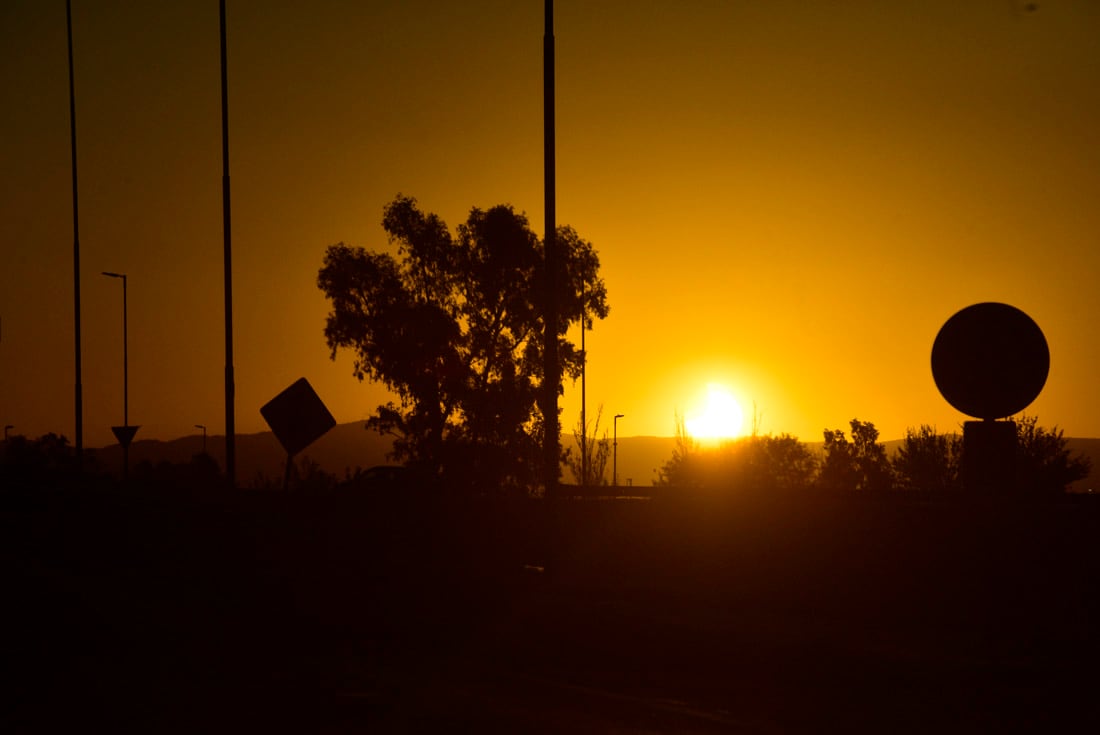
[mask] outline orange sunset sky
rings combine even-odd
[[[723,383],[766,433],[788,432],[810,442],[855,417],[874,422],[887,440],[923,423],[950,432],[965,419],[938,395],[928,361],[937,329],[958,309],[981,300],[1010,302],[1036,319],[1051,345],[1051,372],[1044,391],[1028,411],[1072,436],[1100,436],[1100,332],[1094,325],[1100,309],[1100,4],[1087,0],[845,0],[703,1],[559,0],[556,4],[558,223],[573,225],[600,253],[612,314],[589,334],[588,407],[621,414],[618,435],[672,435],[675,412],[692,413],[710,383]],[[330,361],[322,332],[329,305],[315,284],[324,249],[337,242],[386,250],[381,208],[401,191],[455,227],[472,208],[511,202],[542,235],[542,1],[228,1],[237,431],[266,430],[259,407],[297,378],[307,376],[340,423],[364,419],[386,394],[353,378],[350,354]],[[84,426],[87,447],[114,443],[108,426],[122,423],[121,284],[100,271],[129,274],[129,416],[141,439],[224,432],[220,94],[217,2],[73,1],[81,230]],[[6,0],[0,7],[0,422],[29,437],[52,431],[74,438],[72,225],[65,8],[63,0]],[[567,385],[562,423],[568,429],[579,415],[579,386]]]

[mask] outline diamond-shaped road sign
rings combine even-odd
[[[125,426],[112,426],[111,430],[122,447],[128,448],[140,426],[135,426],[127,425]]]
[[[294,456],[312,443],[335,425],[336,421],[304,377],[295,382],[262,407],[260,411],[276,437],[290,456]]]

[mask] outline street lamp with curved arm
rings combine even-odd
[[[124,421],[122,427],[111,427],[123,450],[123,481],[128,483],[128,451],[130,443],[138,427],[130,427],[128,420],[128,335],[127,278],[126,274],[103,271],[102,275],[113,278],[118,278],[122,280],[123,288],[123,355],[124,377]]]
[[[128,353],[127,298],[127,275],[113,272],[101,272],[104,276],[121,279],[123,286],[123,320],[124,340],[123,344],[124,352],[124,421],[123,426],[129,426],[128,421]]]

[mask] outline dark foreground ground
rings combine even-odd
[[[4,587],[2,732],[533,732],[538,733],[1095,732],[1100,722],[1100,506],[1093,504],[918,503],[852,498],[779,502],[690,500],[414,504],[347,496],[149,496],[89,490],[5,494],[0,528]]]

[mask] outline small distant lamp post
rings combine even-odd
[[[9,424],[4,426],[4,441],[6,445],[9,439],[9,431],[15,427]]]
[[[128,422],[128,337],[127,280],[126,274],[110,272],[101,272],[104,276],[121,279],[123,287],[123,353],[124,375],[124,422],[122,427],[111,427],[123,448],[123,478],[125,482],[128,478],[128,448],[137,427],[131,428]]]
[[[617,487],[617,423],[618,419],[626,417],[622,414],[616,414],[613,418],[613,486]]]
[[[207,427],[202,424],[195,424],[194,427],[202,430],[203,440],[202,448],[202,452],[205,456],[207,451]]]

